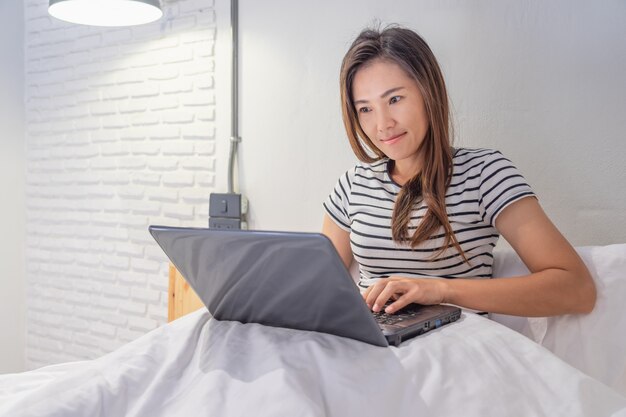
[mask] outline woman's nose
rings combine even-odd
[[[377,129],[379,132],[383,132],[388,129],[393,127],[395,123],[391,113],[388,109],[384,109],[379,111],[377,115]]]

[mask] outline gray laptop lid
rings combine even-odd
[[[329,239],[322,234],[308,233],[247,231],[150,226],[149,231],[172,262],[206,305],[210,313],[217,319],[323,332],[351,338],[379,346],[388,346],[388,342],[381,331]]]

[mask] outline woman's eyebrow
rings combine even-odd
[[[398,86],[400,87],[395,87],[388,90],[381,94],[380,98],[384,98],[391,94],[395,93],[396,92],[405,88],[404,86]],[[363,104],[368,102],[368,100],[360,99],[362,100],[358,100],[354,101],[354,104]]]

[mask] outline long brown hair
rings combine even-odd
[[[344,57],[341,68],[340,83],[343,121],[352,148],[355,154],[361,161],[371,163],[387,157],[373,143],[360,126],[356,109],[353,101],[352,88],[355,75],[365,65],[376,59],[383,59],[396,63],[411,77],[416,81],[424,101],[429,127],[419,150],[423,157],[423,166],[421,171],[402,186],[395,203],[392,219],[392,236],[395,241],[402,243],[408,240],[413,248],[430,237],[443,225],[445,233],[443,250],[452,244],[467,263],[468,261],[455,236],[447,217],[445,194],[452,178],[452,127],[447,92],[443,76],[434,54],[424,40],[412,30],[393,26],[382,30],[366,29],[359,34]],[[427,208],[426,213],[410,239],[408,230],[412,212],[422,198]]]

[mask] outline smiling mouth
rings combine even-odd
[[[396,142],[402,138],[406,133],[407,132],[403,132],[403,133],[384,139],[380,139],[380,141],[386,144],[392,144]]]

